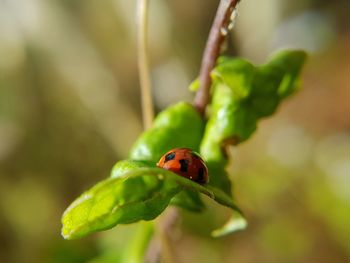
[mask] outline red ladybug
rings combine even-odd
[[[188,148],[176,148],[169,151],[163,155],[157,164],[157,166],[162,168],[173,172],[196,182],[202,184],[208,183],[209,179],[208,174],[208,170],[202,158],[196,153],[192,150]]]

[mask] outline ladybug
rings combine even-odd
[[[157,165],[159,167],[164,169],[169,170],[179,175],[187,178],[198,183],[203,184],[208,183],[209,179],[208,174],[208,170],[203,160],[197,153],[192,150],[188,148],[176,148],[169,151],[161,157]]]

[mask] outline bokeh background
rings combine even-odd
[[[0,262],[115,262],[134,231],[135,225],[123,226],[76,241],[64,241],[60,235],[60,218],[63,211],[74,198],[97,181],[107,177],[112,166],[117,160],[125,158],[132,143],[142,130],[135,39],[135,0],[59,0],[0,0]],[[234,32],[228,37],[227,54],[243,56],[257,63],[263,63],[270,53],[281,47],[304,48],[311,54],[302,76],[302,89],[282,105],[274,116],[260,122],[258,131],[249,141],[232,150],[233,162],[230,169],[235,185],[235,197],[249,219],[249,229],[221,239],[211,239],[210,231],[225,221],[230,212],[208,201],[209,210],[201,216],[184,212],[174,245],[178,262],[320,262],[350,262],[350,2],[346,0],[331,1],[319,0],[241,0]],[[218,1],[210,0],[151,0],[149,36],[155,108],[159,110],[178,100],[191,100],[192,96],[187,87],[198,73],[202,52]]]

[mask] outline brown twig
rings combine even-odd
[[[200,113],[204,115],[207,104],[209,103],[210,97],[211,78],[210,74],[215,65],[217,59],[220,54],[221,48],[227,34],[231,20],[231,15],[239,1],[240,0],[221,0],[219,4],[215,18],[211,28],[204,52],[201,65],[200,73],[199,75],[200,87],[194,99],[193,105],[195,106]]]
[[[210,72],[214,67],[221,50],[221,47],[227,34],[232,17],[231,16],[239,0],[221,0],[212,26],[208,38],[203,56],[199,78],[200,82],[200,88],[197,93],[193,103],[200,113],[204,115],[205,110],[210,98],[210,91],[211,81]],[[178,210],[175,208],[168,208],[165,212],[159,219],[157,223],[157,229],[159,238],[153,238],[146,253],[145,262],[150,263],[159,263],[163,257],[167,262],[172,262],[172,256],[173,252],[171,248],[171,230],[173,229],[178,217]],[[161,251],[165,252],[163,256],[161,255]]]

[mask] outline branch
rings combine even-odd
[[[232,21],[232,14],[239,0],[221,0],[208,38],[202,61],[199,79],[201,84],[193,103],[200,113],[204,114],[207,105],[209,101],[209,95],[211,83],[210,73],[213,68],[220,53],[221,47],[224,41]],[[164,252],[163,256],[168,262],[172,262],[173,255],[170,233],[179,216],[176,208],[168,208],[159,220],[157,226],[159,239],[153,238],[149,245],[145,258],[145,262],[159,262],[162,257],[162,251]],[[146,52],[146,15],[147,11],[145,8],[148,0],[139,0],[139,40],[138,44],[139,50],[139,66],[143,101],[142,102],[145,127],[148,122],[150,114],[152,117],[150,123],[153,118],[153,107],[151,114],[148,112],[151,99],[146,96],[150,94],[150,85],[148,64]]]
[[[138,30],[137,34],[138,56],[138,61],[140,84],[141,91],[142,109],[143,123],[145,129],[151,127],[153,120],[154,114],[152,97],[151,92],[151,83],[150,76],[149,63],[147,51],[147,39],[148,17],[148,10],[149,0],[138,0],[137,5],[137,28]]]
[[[158,220],[156,220],[157,226],[156,231],[157,236],[152,239],[149,245],[147,252],[145,256],[145,263],[157,263],[162,262],[173,263],[176,257],[174,252],[173,245],[173,236],[172,234],[179,217],[179,210],[175,207],[168,207],[166,211],[162,214]]]
[[[198,90],[193,103],[199,112],[204,115],[207,104],[209,103],[210,97],[211,78],[210,74],[216,63],[217,58],[220,55],[221,47],[230,28],[230,24],[233,18],[232,15],[239,1],[240,0],[220,0],[219,6],[213,23],[208,38],[202,60],[200,72],[199,76],[200,86],[199,90]]]
[[[138,62],[141,94],[142,112],[144,129],[150,128],[153,122],[154,114],[151,90],[151,85],[147,45],[148,12],[149,0],[138,0],[137,5],[137,30],[138,28],[137,38]],[[163,216],[161,221],[158,222],[157,229],[159,239],[153,237],[150,243],[145,256],[145,262],[149,263],[160,262],[161,258],[166,258],[168,262],[172,262],[172,256],[173,252],[171,248],[171,243],[169,233],[173,226],[178,216],[177,210],[175,209],[168,209]],[[162,254],[162,249],[164,253]]]

